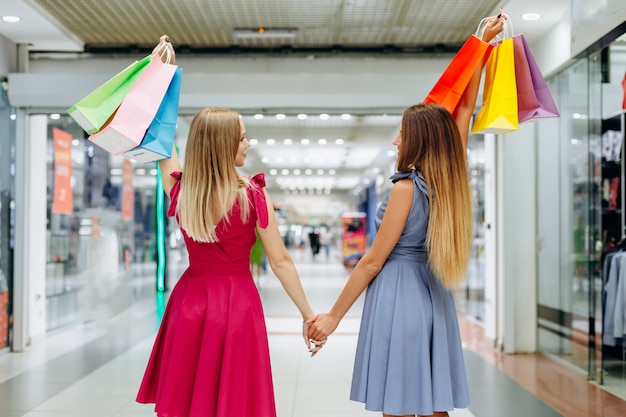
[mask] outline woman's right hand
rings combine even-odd
[[[305,322],[309,325],[308,335],[310,339],[314,341],[325,342],[328,336],[335,331],[339,324],[340,320],[328,313],[322,313],[324,314],[319,314]]]
[[[175,52],[173,47],[167,35],[162,35],[159,42],[152,51],[152,55],[158,53],[164,63],[175,64]]]
[[[502,32],[504,26],[504,22],[507,17],[503,9],[500,9],[500,13],[496,16],[487,17],[484,21],[484,26],[482,30],[481,39],[485,42],[490,42],[498,33]]]

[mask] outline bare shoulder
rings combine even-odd
[[[390,198],[400,198],[404,197],[408,199],[412,199],[414,187],[413,181],[409,178],[406,179],[398,180],[393,185]]]

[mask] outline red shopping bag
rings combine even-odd
[[[459,102],[476,69],[480,66],[481,67],[492,51],[493,45],[482,41],[475,35],[471,35],[452,60],[430,92],[424,100],[424,103],[439,103],[451,113],[453,113]]]
[[[113,155],[119,155],[139,145],[144,137],[146,132],[157,112],[178,66],[162,62],[160,56],[156,54],[130,90],[108,123],[98,132],[87,138]]]
[[[516,85],[517,85],[518,111],[518,115],[519,123],[531,121],[546,118],[559,117],[560,115],[551,93],[543,76],[532,54],[523,34],[513,36]]]

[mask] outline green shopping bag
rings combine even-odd
[[[134,62],[71,107],[67,112],[87,133],[91,134],[99,131],[114,113],[120,105],[127,94],[138,78],[151,61],[151,54],[141,60]]]

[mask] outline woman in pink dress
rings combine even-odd
[[[264,188],[264,174],[248,178],[239,174],[236,168],[243,166],[249,145],[243,122],[235,111],[223,109],[204,109],[196,114],[191,124],[182,169],[175,149],[171,158],[159,162],[163,177],[163,186],[171,201],[168,214],[177,218],[189,252],[189,266],[175,286],[170,296],[137,397],[139,403],[155,403],[155,411],[159,417],[222,417],[245,416],[276,417],[267,333],[261,301],[249,267],[250,252],[258,233],[264,245],[270,266],[306,322],[314,314],[307,301],[296,269],[279,233],[273,212],[273,206]],[[304,341],[308,349],[307,325],[303,325]],[[166,36],[161,39],[174,53]],[[313,353],[320,347],[314,346]]]

